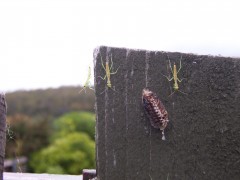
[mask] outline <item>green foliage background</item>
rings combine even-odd
[[[6,158],[16,158],[22,156],[28,157],[30,165],[28,169],[30,172],[53,173],[82,174],[81,173],[82,168],[94,168],[95,164],[95,150],[94,135],[95,130],[94,101],[94,93],[90,91],[80,94],[78,92],[82,87],[62,87],[55,89],[38,90],[30,91],[19,91],[5,94],[6,96],[8,107],[8,115],[7,119],[8,123],[7,133]]]
[[[62,138],[57,139],[49,146],[34,154],[30,162],[31,167],[33,168],[36,173],[44,173],[65,174],[63,173],[70,174],[80,174],[84,168],[94,168],[95,164],[95,143],[89,137],[89,136],[84,133],[79,133],[75,132],[77,133],[72,133]]]
[[[82,113],[77,112],[73,112],[71,113],[65,114],[59,118],[54,121],[54,136],[53,134],[54,139],[56,138],[63,137],[69,134],[69,133],[78,132],[83,132],[89,135],[89,136],[92,140],[96,139],[94,138],[95,134],[95,115],[91,113],[86,113],[82,112]]]

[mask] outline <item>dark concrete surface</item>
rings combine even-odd
[[[0,180],[4,179],[3,178],[4,162],[5,152],[6,136],[6,114],[7,108],[5,99],[5,95],[1,93],[0,94]]]
[[[96,151],[97,175],[99,180],[140,180],[209,180],[213,179],[224,180],[228,179],[235,180],[240,180],[240,58],[235,58],[174,53],[157,51],[136,50],[106,47],[99,47],[94,50],[96,103],[96,116],[97,120],[96,133]],[[142,91],[147,86],[158,95],[168,112],[170,121],[165,131],[166,141],[161,140],[161,131],[150,126],[149,119],[145,116],[141,101]],[[176,63],[177,69],[182,55],[182,68],[178,74],[179,79],[185,78],[179,85],[179,90],[187,94],[176,92],[171,96],[173,82],[169,82],[163,75],[171,76],[167,54],[172,64]],[[112,53],[113,65],[113,72],[119,67],[117,74],[111,75],[112,90],[107,87],[107,83],[97,76],[104,77],[106,73],[102,67],[100,53],[105,61]]]

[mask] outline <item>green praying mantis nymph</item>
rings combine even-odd
[[[174,91],[168,96],[174,95],[173,94],[177,91],[182,92],[180,93],[184,94],[188,95],[187,94],[179,90],[179,88],[178,81],[179,83],[182,82],[183,79],[179,79],[178,76],[177,76],[182,67],[181,63],[182,57],[182,55],[180,61],[180,66],[178,70],[177,71],[177,67],[175,63],[174,62],[173,68],[172,70],[172,66],[169,58],[167,55],[169,62],[169,66],[171,70],[172,76],[171,78],[167,77],[168,76],[162,75],[164,76],[169,80],[167,81],[172,81],[172,80],[174,81],[173,88]]]
[[[94,91],[94,89],[90,87],[91,71],[90,65],[89,67],[88,74],[86,82],[85,81],[83,88],[78,92],[80,93],[84,90],[86,94],[86,88],[88,88]]]
[[[111,72],[113,67],[113,63],[112,56],[111,54],[110,63],[109,63],[107,60],[105,65],[104,67],[103,60],[101,55],[100,53],[102,66],[106,74],[105,74],[104,78],[100,76],[97,76],[104,80],[107,78],[107,87],[113,89],[115,91],[112,87],[112,84],[110,79],[111,75],[116,74],[119,68],[119,66],[115,72]],[[108,64],[110,64],[111,62],[111,65]]]

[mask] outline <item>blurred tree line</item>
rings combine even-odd
[[[26,156],[29,160],[29,168],[30,172],[49,173],[81,174],[82,168],[93,168],[94,166],[95,145],[94,140],[95,125],[94,106],[94,94],[91,90],[86,93],[79,94],[80,87],[63,87],[56,89],[37,90],[27,91],[19,91],[5,94],[8,106],[8,115],[7,120],[8,124],[7,131],[6,158],[16,158],[20,156]]]
[[[8,115],[21,114],[32,116],[50,116],[57,117],[65,113],[72,111],[80,111],[78,110],[94,112],[94,104],[95,100],[93,91],[87,89],[87,93],[78,93],[81,87],[61,87],[56,89],[50,88],[45,90],[39,89],[40,90],[24,91],[18,91],[6,94],[7,101],[8,105]]]

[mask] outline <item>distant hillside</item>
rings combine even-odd
[[[88,90],[86,94],[83,90],[81,94],[78,93],[81,87],[67,86],[68,87],[52,88],[43,90],[41,89],[37,90],[25,91],[19,91],[8,93],[6,94],[6,98],[8,106],[8,115],[10,116],[16,114],[24,114],[30,116],[51,116],[56,117],[61,115],[67,112],[76,111],[89,111],[94,112],[94,103],[95,99],[93,90]]]

